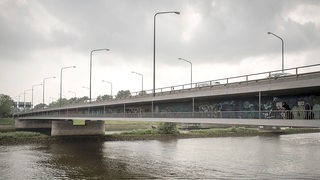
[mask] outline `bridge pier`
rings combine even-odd
[[[85,121],[85,125],[73,125],[73,121],[71,120],[63,120],[65,121],[57,120],[53,120],[52,122],[52,126],[51,135],[54,136],[63,136],[82,135],[104,135],[105,133],[105,128],[104,121],[93,121],[87,120]]]

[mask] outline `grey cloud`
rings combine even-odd
[[[18,10],[22,14],[17,14],[15,20],[2,21],[4,32],[1,37],[7,40],[1,41],[2,53],[13,56],[17,55],[10,50],[17,47],[21,50],[20,59],[34,49],[61,47],[65,46],[86,55],[91,49],[104,47],[112,49],[126,59],[144,57],[152,58],[153,16],[156,11],[177,10],[181,11],[180,17],[161,17],[158,22],[157,33],[157,56],[167,62],[178,56],[187,56],[196,58],[203,62],[214,59],[218,59],[222,61],[235,61],[247,57],[263,55],[270,53],[277,53],[278,49],[275,45],[276,40],[266,34],[269,31],[283,35],[286,41],[287,52],[303,51],[314,46],[319,46],[318,29],[312,24],[299,24],[283,18],[284,14],[298,5],[306,3],[319,4],[313,1],[252,1],[248,0],[240,1],[208,1],[150,1],[146,0],[140,1],[128,1],[124,0],[114,1],[72,1],[36,1],[50,14],[70,27],[76,30],[78,34],[57,30],[52,32],[51,37],[52,41],[47,40],[32,29],[24,22],[22,17],[28,17],[28,10],[22,8]],[[182,16],[188,5],[192,6],[202,17],[201,24],[194,38],[187,42],[180,41],[181,32],[185,29],[179,20]],[[163,27],[168,24],[171,27]],[[16,30],[11,29],[16,26]]]

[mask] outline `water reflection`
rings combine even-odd
[[[140,177],[137,173],[128,171],[126,163],[117,161],[117,159],[111,158],[104,151],[104,142],[99,141],[93,142],[87,141],[82,142],[65,142],[53,144],[49,145],[46,153],[50,154],[51,156],[50,160],[44,164],[49,164],[57,168],[58,167],[64,174],[61,175],[62,178],[67,177],[73,179],[102,179],[100,178],[109,179],[125,179],[133,177]]]

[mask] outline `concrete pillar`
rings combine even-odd
[[[51,129],[52,120],[39,119],[35,120],[21,120],[16,118],[15,121],[15,128],[18,129],[24,129],[28,130],[28,129],[32,130],[43,129]]]
[[[54,136],[62,136],[81,135],[104,135],[105,133],[105,128],[104,121],[91,121],[87,120],[85,121],[85,125],[73,125],[73,121],[72,120],[68,120],[62,121],[61,121],[56,120],[52,121],[52,126],[51,135]]]

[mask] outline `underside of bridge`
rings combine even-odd
[[[52,122],[52,126],[51,135],[54,136],[61,136],[80,135],[103,135],[105,134],[105,130],[104,121],[91,121],[87,120],[85,121],[85,125],[74,125],[72,120],[59,121],[55,120],[53,121]]]

